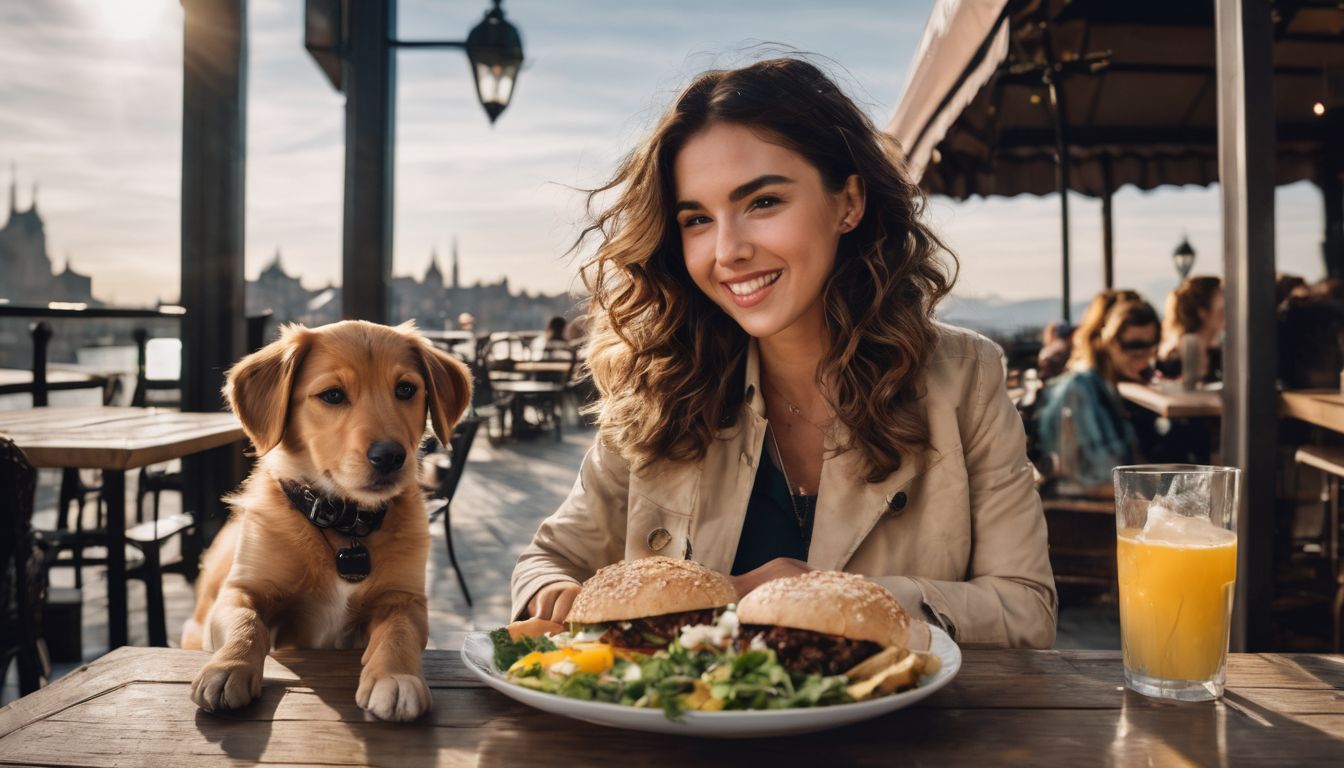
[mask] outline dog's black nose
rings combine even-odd
[[[402,445],[395,441],[378,441],[371,444],[367,453],[367,457],[373,467],[377,472],[385,474],[393,472],[399,469],[403,466],[406,456],[406,452]]]

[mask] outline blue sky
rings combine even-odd
[[[599,184],[687,80],[702,69],[750,61],[765,41],[829,56],[842,83],[879,125],[885,123],[898,101],[932,0],[736,3],[708,0],[657,3],[626,0],[505,0],[505,13],[521,30],[528,59],[512,104],[492,129],[477,102],[464,55],[456,51],[410,51],[399,54],[394,272],[422,274],[436,245],[445,271],[453,237],[458,239],[464,283],[508,277],[515,287],[552,292],[575,287],[575,264],[563,257],[582,217],[582,196],[572,188]],[[52,258],[94,276],[96,296],[134,305],[176,296],[179,270],[179,225],[182,8],[176,0],[29,0],[0,4],[0,164],[17,163],[21,208],[36,180]],[[280,248],[285,266],[314,288],[340,276],[343,103],[302,49],[302,0],[250,0],[246,273],[254,277]],[[1027,197],[958,203],[935,198],[931,219],[961,259],[960,295],[1018,298],[1058,295],[1058,200]],[[1195,272],[1220,272],[1217,190],[1169,188],[1145,194],[1126,188],[1115,197],[1117,281],[1150,293],[1154,300],[1175,281],[1169,255],[1186,232],[1199,253]],[[1314,278],[1320,276],[1321,197],[1312,185],[1301,184],[1279,190],[1277,209],[1279,267]],[[490,5],[484,0],[400,0],[400,37],[461,39]],[[1099,203],[1074,199],[1074,295],[1084,297],[1101,286]]]

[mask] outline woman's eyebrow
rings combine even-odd
[[[767,174],[739,186],[730,193],[729,200],[733,202],[739,201],[766,186],[774,184],[789,184],[794,183],[793,179],[781,175]]]
[[[729,194],[729,201],[737,202],[766,186],[777,184],[791,184],[796,182],[792,179],[785,176],[774,174],[767,174],[756,178],[737,187]],[[705,206],[695,201],[683,200],[677,202],[675,206],[675,212],[680,212],[684,210],[692,210],[701,209]]]

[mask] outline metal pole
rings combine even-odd
[[[182,410],[197,412],[216,412],[224,408],[220,392],[228,369],[244,353],[244,215],[246,135],[247,0],[184,0],[181,232],[181,303],[188,311],[182,319]],[[237,448],[225,448],[211,454],[184,458],[184,508],[195,512],[206,537],[223,521],[223,507],[218,499],[242,478]]]
[[[396,0],[364,0],[346,3],[346,55],[342,56],[343,82],[346,95],[346,136],[343,246],[342,314],[344,318],[385,322],[389,321],[389,295],[392,269],[395,61],[390,41],[395,31]]]
[[[1068,197],[1070,181],[1070,171],[1067,146],[1067,124],[1063,114],[1063,93],[1058,89],[1053,77],[1048,77],[1047,82],[1052,116],[1055,128],[1056,150],[1056,184],[1060,196],[1061,218],[1061,242],[1062,272],[1061,312],[1062,318],[1067,322],[1071,322],[1070,301],[1070,223]]]
[[[1224,356],[1224,400],[1221,443],[1223,462],[1241,468],[1243,485],[1238,514],[1238,567],[1231,641],[1233,651],[1267,651],[1272,638],[1273,552],[1275,510],[1275,448],[1279,399],[1275,389],[1276,353],[1274,218],[1275,125],[1272,104],[1273,3],[1268,0],[1218,0],[1216,7],[1218,110],[1218,143],[1222,206],[1227,334]]]
[[[1103,187],[1101,191],[1102,216],[1103,256],[1103,270],[1104,288],[1111,291],[1114,287],[1113,223],[1112,212],[1112,177],[1111,160],[1109,156],[1103,156],[1101,160],[1102,180]]]
[[[1061,317],[1066,322],[1071,322],[1070,297],[1071,278],[1070,273],[1070,255],[1068,191],[1070,184],[1070,172],[1068,152],[1067,120],[1063,93],[1057,82],[1062,75],[1053,52],[1052,30],[1046,26],[1043,37],[1046,66],[1042,76],[1048,91],[1049,107],[1055,135],[1056,169],[1056,186],[1060,195],[1061,215],[1061,280],[1062,284],[1061,299]]]

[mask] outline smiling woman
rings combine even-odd
[[[890,591],[912,615],[935,622],[964,644],[1046,646],[1053,640],[1055,595],[1046,553],[1044,521],[1028,467],[1022,425],[1004,389],[1000,351],[983,337],[934,322],[932,313],[953,282],[940,239],[923,222],[923,196],[901,171],[900,151],[819,68],[799,59],[775,59],[698,76],[603,189],[615,199],[584,232],[600,242],[584,273],[592,296],[589,364],[598,390],[599,435],[570,497],[541,527],[514,572],[514,611],[562,622],[580,582],[606,563],[658,554],[694,560],[730,576],[740,596],[767,581],[814,569],[860,573]]]

